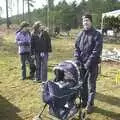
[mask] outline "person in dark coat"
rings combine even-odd
[[[58,26],[56,26],[54,30],[55,35],[58,35],[60,32],[60,27]]]
[[[51,40],[49,35],[47,31],[40,28],[42,28],[42,27],[39,21],[37,22],[35,22],[33,26],[33,29],[31,41],[31,47],[32,55],[35,55],[36,65],[36,77],[35,81],[39,82],[43,82],[47,81],[47,71],[48,55],[49,52],[52,52],[51,44]]]
[[[96,81],[98,74],[98,65],[100,61],[100,57],[102,50],[102,48],[103,40],[101,35],[100,32],[96,31],[96,30],[92,25],[92,16],[90,14],[86,14],[82,16],[83,27],[83,31],[78,34],[75,45],[75,51],[74,55],[77,63],[80,67],[81,65],[82,76],[80,77],[82,77],[84,81],[83,82],[83,89],[81,93],[82,97],[82,106],[86,108],[88,113],[92,113],[93,112],[94,102],[95,95],[96,91]]]

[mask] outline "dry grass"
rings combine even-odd
[[[42,108],[44,104],[42,101],[41,91],[41,87],[43,87],[38,83],[33,83],[33,81],[29,80],[29,79],[25,81],[20,80],[20,69],[19,58],[17,54],[17,49],[14,43],[15,39],[13,35],[13,33],[5,35],[0,40],[0,120],[32,120],[32,119]],[[89,119],[94,120],[120,120],[120,84],[116,85],[115,81],[115,77],[117,72],[120,68],[120,64],[108,63],[102,63],[102,72],[97,82],[97,94],[95,102],[96,104],[95,112],[92,115],[88,116]],[[52,40],[53,50],[54,51],[50,54],[49,61],[49,74],[48,78],[51,79],[54,77],[52,70],[52,66],[64,60],[68,59],[72,59],[73,53],[74,44],[74,40],[70,39],[68,40],[62,39]],[[44,113],[44,120],[50,120],[47,109]],[[119,46],[120,48],[120,45],[113,45],[108,44],[103,46],[105,46],[105,48],[109,46],[110,49],[113,46]]]

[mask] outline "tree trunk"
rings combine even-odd
[[[50,6],[49,4],[49,0],[48,0],[48,4],[47,13],[47,26],[49,30],[49,34],[50,32],[50,10],[49,6]]]
[[[1,17],[2,11],[2,7],[0,7],[0,19]]]
[[[30,7],[30,3],[29,5],[30,1],[28,0],[28,19],[30,24],[31,24],[31,20]]]
[[[17,0],[17,20],[19,24],[19,0]]]
[[[49,33],[52,34],[53,34],[53,13],[54,3],[53,5],[54,1],[55,0],[48,0],[48,23]],[[52,14],[50,16],[50,11],[52,11]]]
[[[9,21],[8,8],[8,0],[6,0],[6,16],[7,28],[9,28]]]
[[[23,22],[24,20],[24,0],[23,1]]]

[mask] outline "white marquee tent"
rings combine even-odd
[[[105,16],[108,17],[112,16],[116,17],[120,16],[120,8],[119,10],[115,10],[110,12],[104,13],[102,15],[102,20]]]
[[[101,28],[102,30],[103,23],[103,19],[106,15],[106,17],[110,17],[114,16],[115,17],[119,17],[120,15],[120,8],[119,10],[115,10],[110,12],[103,13],[102,16]]]

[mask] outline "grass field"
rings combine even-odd
[[[44,104],[42,101],[41,92],[42,91],[40,83],[35,83],[29,79],[24,81],[23,82],[20,78],[20,65],[19,56],[17,53],[17,46],[16,48],[14,33],[12,32],[8,32],[10,33],[5,33],[1,36],[0,37],[0,120],[32,120],[32,119],[42,108]],[[88,120],[120,120],[120,82],[116,85],[115,78],[118,70],[120,70],[120,64],[111,62],[107,63],[105,63],[105,62],[101,64],[102,68],[101,69],[101,73],[98,78],[97,85],[97,93],[95,103],[96,107],[95,108],[95,112],[92,114],[88,116]],[[54,76],[52,70],[53,66],[58,63],[64,60],[68,59],[72,59],[74,48],[74,39],[72,39],[67,37],[63,38],[63,37],[59,38],[59,36],[56,40],[52,40],[53,51],[50,55],[49,60],[48,79],[50,79],[54,78]],[[120,44],[104,44],[104,48],[110,48],[115,47],[120,48]],[[52,120],[48,114],[48,110],[46,109],[43,116],[44,120]]]

